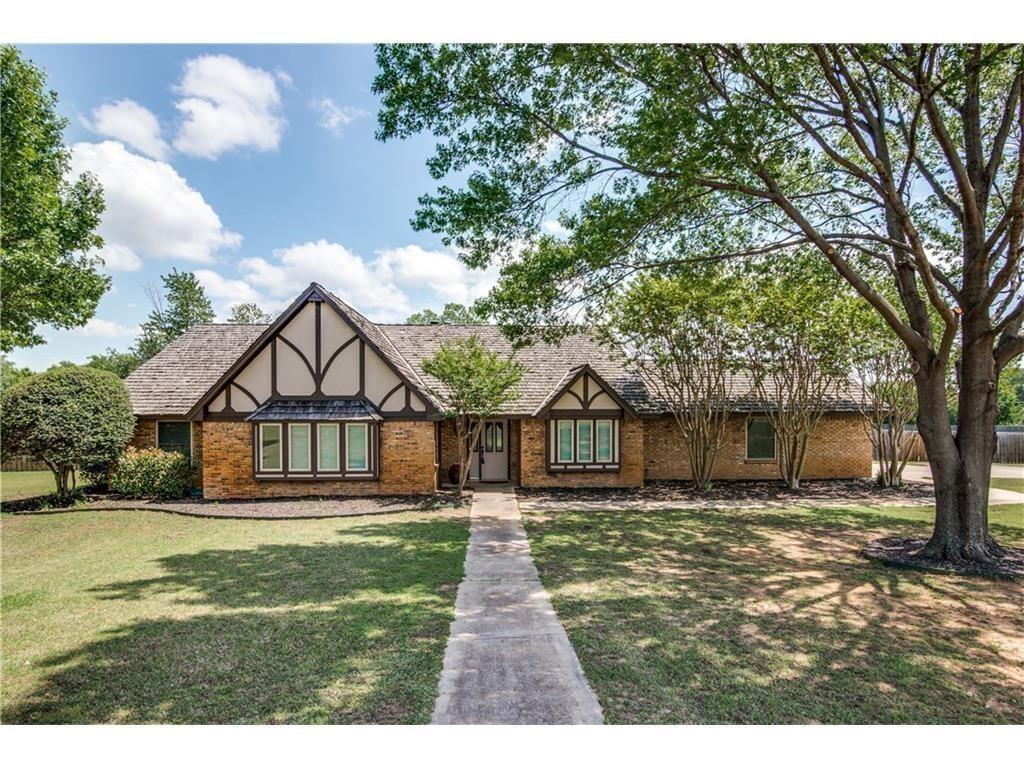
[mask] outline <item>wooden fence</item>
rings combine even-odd
[[[997,428],[997,447],[994,462],[999,463],[1024,464],[1024,427],[1008,427],[1002,426]],[[909,454],[909,461],[920,462],[927,461],[927,456],[922,439],[915,429],[907,429],[905,438],[910,441]],[[873,452],[873,458],[877,459],[877,452]]]
[[[0,465],[0,470],[5,471],[50,471],[48,466],[44,462],[36,460],[30,456],[21,455],[23,456],[14,456]]]

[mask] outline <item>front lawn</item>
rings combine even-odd
[[[56,489],[54,475],[48,471],[5,471],[0,473],[0,501],[5,502],[41,496],[55,493]]]
[[[198,519],[151,512],[83,511],[31,516],[3,516],[2,606],[3,722],[318,723],[413,723],[429,721],[469,534],[465,512],[416,512],[358,518],[264,521]]]
[[[994,477],[990,478],[990,487],[995,488],[1012,491],[1019,493],[1024,493],[1024,476],[1016,478]],[[1022,467],[1022,475],[1024,475],[1024,467]]]
[[[928,534],[927,508],[792,509],[779,510],[523,512],[534,557],[587,675],[610,723],[1019,723],[1024,721],[1024,589],[1019,582],[978,580],[895,569],[861,559],[858,551],[869,538],[892,533]],[[993,508],[992,531],[1003,543],[1024,544],[1024,507]]]

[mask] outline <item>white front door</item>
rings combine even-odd
[[[471,469],[471,479],[477,479],[483,481],[505,481],[509,480],[508,465],[508,432],[506,420],[486,420],[483,425],[476,451],[474,451]]]

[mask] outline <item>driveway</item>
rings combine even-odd
[[[932,484],[932,479],[930,467],[927,463],[915,463],[906,465],[903,475],[904,481],[919,483]],[[989,504],[1024,504],[1024,494],[991,487],[989,497]],[[1024,466],[1009,464],[993,464],[991,476],[999,478],[1019,478],[1024,477]]]

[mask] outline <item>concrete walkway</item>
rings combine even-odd
[[[465,576],[458,589],[455,618],[447,646],[433,718],[435,724],[599,724],[604,721],[599,703],[584,676],[579,663],[534,566],[513,488],[502,486],[483,486],[475,490],[471,514],[471,534],[465,562]]]
[[[932,484],[931,469],[927,463],[908,463],[904,470],[903,477],[906,482],[912,482]],[[1024,504],[1024,494],[1017,492],[992,487],[989,492],[989,503],[993,505],[1000,504]],[[1024,465],[992,464],[991,478],[1024,478]]]

